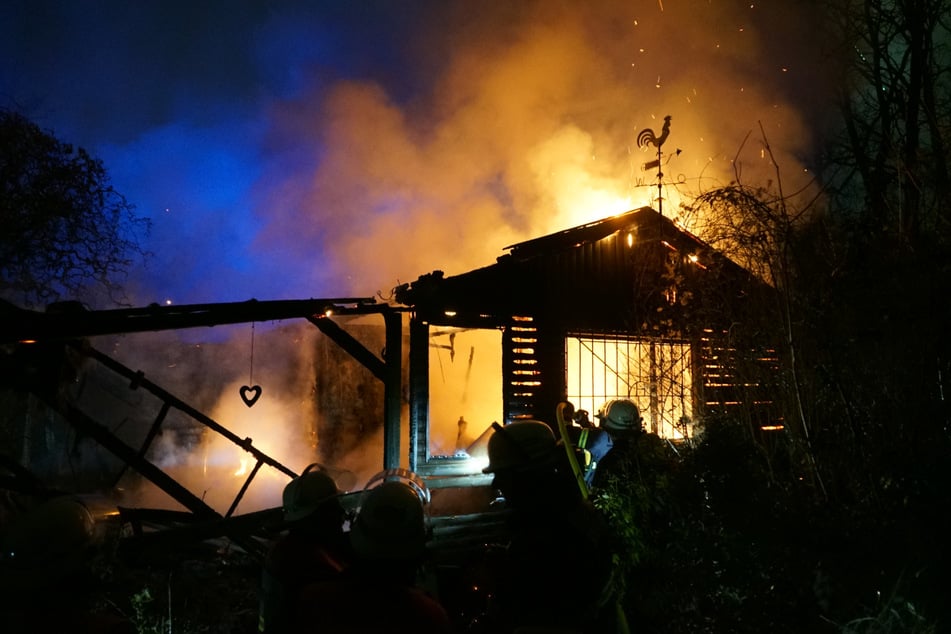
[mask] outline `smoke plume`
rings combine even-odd
[[[356,293],[377,292],[437,268],[452,274],[492,263],[506,245],[649,204],[658,207],[656,171],[644,171],[641,165],[657,157],[655,147],[638,148],[636,134],[647,127],[659,133],[665,116],[672,116],[671,135],[664,146],[663,211],[674,216],[679,198],[737,178],[759,185],[777,177],[760,133],[761,124],[791,190],[809,178],[798,159],[811,142],[806,123],[791,100],[808,80],[803,54],[791,47],[776,50],[775,43],[789,43],[802,20],[748,3],[668,2],[564,2],[461,4],[429,15],[406,39],[407,78],[418,90],[406,98],[385,79],[370,77],[332,82],[314,72],[315,91],[271,105],[268,115],[276,159],[256,190],[256,203],[267,224],[255,248],[284,250],[309,271],[316,287]]]

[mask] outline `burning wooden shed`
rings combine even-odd
[[[64,346],[126,379],[130,390],[154,392],[159,405],[141,443],[126,444],[86,412],[64,407],[53,391],[59,382],[36,379],[28,387],[62,413],[83,436],[93,438],[193,512],[213,514],[194,494],[148,460],[150,446],[171,414],[179,411],[225,437],[255,465],[225,516],[231,516],[258,468],[266,464],[293,477],[293,471],[197,409],[144,378],[142,374],[93,349],[82,338],[107,333],[142,332],[270,320],[306,319],[362,368],[375,397],[360,399],[366,408],[352,413],[382,426],[382,465],[386,469],[407,466],[436,488],[486,484],[484,447],[492,423],[531,417],[552,423],[558,401],[567,400],[593,414],[608,399],[633,398],[639,405],[650,430],[674,441],[695,435],[698,422],[719,413],[749,416],[754,425],[777,425],[767,393],[769,379],[776,374],[777,359],[770,349],[749,337],[771,289],[745,270],[651,208],[639,209],[507,247],[494,264],[450,277],[436,270],[396,289],[395,303],[378,303],[373,297],[150,307],[107,311],[62,310],[34,313],[11,307],[5,309],[4,340],[15,353],[5,357],[13,384],[29,377],[23,371],[46,349],[58,350]],[[381,317],[373,343],[360,341],[349,318]],[[319,381],[344,381],[339,358],[315,385],[329,399],[337,392]],[[338,426],[346,424],[341,415],[331,415]]]
[[[507,423],[524,417],[553,422],[557,402],[567,400],[593,415],[605,401],[615,398],[631,398],[640,406],[649,430],[676,441],[695,434],[697,422],[714,413],[734,413],[742,408],[762,425],[770,421],[770,401],[764,392],[766,379],[776,371],[777,360],[768,347],[743,340],[771,291],[762,281],[656,211],[646,207],[507,247],[494,264],[450,277],[437,270],[397,289],[396,300],[410,308],[410,467],[427,477],[479,475],[480,441],[493,422]],[[449,366],[455,367],[456,383],[450,380]]]

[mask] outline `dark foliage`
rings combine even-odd
[[[667,533],[651,545],[659,565],[637,571],[650,594],[630,607],[657,632],[733,631],[933,632],[951,627],[944,591],[951,583],[949,552],[943,536],[951,529],[951,496],[945,484],[951,480],[951,418],[947,402],[951,356],[946,301],[951,282],[946,243],[941,233],[918,233],[913,242],[896,232],[872,232],[841,214],[812,212],[809,216],[795,214],[788,203],[767,192],[734,184],[700,198],[728,218],[721,236],[745,248],[744,253],[765,256],[779,303],[763,306],[761,331],[766,340],[778,342],[783,370],[769,392],[787,425],[782,432],[761,433],[743,417],[708,419],[700,443],[685,448],[671,496],[675,509]]]
[[[741,417],[708,421],[700,444],[685,449],[674,495],[678,512],[664,537],[651,545],[661,566],[643,570],[644,586],[652,588],[655,632],[722,631],[949,632],[951,613],[945,597],[951,570],[946,536],[951,528],[951,461],[951,412],[948,405],[951,371],[949,229],[949,164],[948,3],[944,0],[902,2],[830,0],[823,5],[822,46],[830,50],[840,89],[817,170],[817,192],[808,200],[783,197],[779,167],[774,184],[757,188],[738,182],[701,195],[692,210],[708,214],[701,235],[753,266],[776,288],[777,303],[762,306],[761,333],[778,347],[782,370],[770,393],[786,428],[767,437]]]
[[[678,463],[653,463],[668,472],[648,477],[661,486],[642,489],[638,481],[619,488],[628,492],[627,519],[638,524],[630,546],[638,552],[628,571],[625,605],[633,631],[674,633],[721,632],[928,632],[948,618],[942,592],[949,582],[947,549],[940,537],[951,517],[946,493],[937,492],[939,481],[947,481],[948,467],[936,460],[906,472],[918,483],[909,490],[907,481],[893,487],[902,497],[872,504],[869,498],[826,503],[808,483],[807,470],[790,458],[800,453],[783,434],[766,441],[752,437],[747,426],[730,420],[710,421],[700,443],[681,447]],[[822,451],[820,461],[837,457]]]

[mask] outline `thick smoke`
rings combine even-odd
[[[657,157],[655,147],[638,148],[636,134],[646,127],[659,134],[666,114],[672,117],[670,137],[664,146],[664,213],[674,216],[680,198],[735,179],[763,185],[777,176],[762,142],[761,125],[791,190],[809,178],[796,158],[811,143],[805,123],[790,100],[807,81],[804,57],[789,46],[777,51],[772,43],[794,41],[789,31],[802,22],[742,2],[521,2],[518,8],[466,4],[434,15],[405,40],[429,76],[424,89],[405,98],[384,78],[339,81],[302,97],[274,105],[270,113],[274,148],[282,158],[257,190],[257,205],[269,223],[256,248],[288,250],[313,271],[315,285],[356,293],[374,292],[438,268],[452,274],[492,263],[506,245],[648,204],[658,207],[655,171],[643,171],[642,164]]]
[[[455,274],[493,263],[508,245],[648,204],[658,207],[655,172],[641,169],[657,152],[635,143],[641,129],[660,133],[666,115],[672,116],[670,135],[664,146],[663,213],[674,216],[680,199],[735,179],[762,186],[777,176],[759,132],[763,126],[788,192],[810,179],[800,160],[814,141],[810,133],[823,90],[808,37],[810,2],[761,7],[755,2],[696,0],[573,1],[540,0],[533,2],[445,2],[341,4],[335,9],[303,8],[292,1],[252,16],[265,23],[234,62],[253,57],[268,71],[258,95],[232,85],[224,102],[213,102],[210,77],[201,90],[184,79],[159,97],[203,105],[201,116],[112,139],[116,182],[138,184],[156,224],[153,271],[130,281],[137,305],[174,296],[176,302],[235,301],[251,297],[368,296],[436,269]],[[312,339],[298,344],[285,332],[269,346],[260,342],[257,375],[266,392],[251,410],[241,403],[236,390],[247,379],[248,335],[246,328],[206,348],[201,359],[184,358],[153,370],[174,387],[199,387],[202,393],[182,395],[298,471],[314,454],[314,437],[301,438],[315,419],[311,363]],[[171,433],[158,441],[164,467],[200,477],[192,487],[222,510],[241,481],[233,475],[242,455],[210,445],[188,446]],[[497,413],[474,410],[466,347],[460,346],[440,388],[459,399],[433,411],[443,432],[436,448],[447,454],[457,448],[460,416],[474,437]],[[287,63],[289,52],[333,50],[336,37],[356,58],[351,68]],[[347,446],[344,462],[378,464],[379,430],[370,450]],[[220,470],[221,486],[206,478],[208,464]],[[320,12],[354,13],[337,23]],[[203,41],[218,52],[218,40],[194,41],[198,58]],[[166,38],[149,41],[149,59]],[[270,506],[280,491],[263,492]],[[152,110],[123,106],[143,117]],[[476,346],[476,362],[482,362],[484,347]],[[109,114],[108,104],[90,110]]]
[[[187,332],[131,335],[115,343],[110,355],[149,379],[172,396],[211,418],[239,439],[250,439],[253,447],[298,474],[319,456],[314,393],[314,362],[315,340],[320,334],[309,324],[301,320],[283,323],[223,327],[213,342],[187,344],[180,337]],[[236,443],[201,424],[176,406],[169,414],[148,453],[148,458],[220,513],[227,511],[255,463],[254,456]],[[120,382],[108,390],[85,396],[87,402],[94,400],[104,420],[119,417],[130,419],[128,427],[143,433],[158,414],[162,401],[141,389],[131,391]],[[265,463],[252,481],[238,509],[242,512],[281,505],[281,490],[289,476]],[[137,505],[176,506],[165,494],[144,481],[133,479],[135,486],[129,492]],[[260,397],[249,407],[242,398],[242,387],[261,387]],[[111,378],[101,371],[94,385],[107,385]],[[144,438],[132,436],[129,445],[138,446]]]

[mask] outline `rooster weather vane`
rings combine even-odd
[[[662,204],[663,206],[662,185],[663,174],[661,170],[662,146],[669,136],[670,129],[671,115],[664,116],[664,122],[660,136],[656,135],[652,129],[646,128],[637,134],[637,143],[639,147],[645,147],[652,145],[657,148],[657,158],[643,165],[644,171],[657,168],[658,206],[658,213],[663,214]]]

